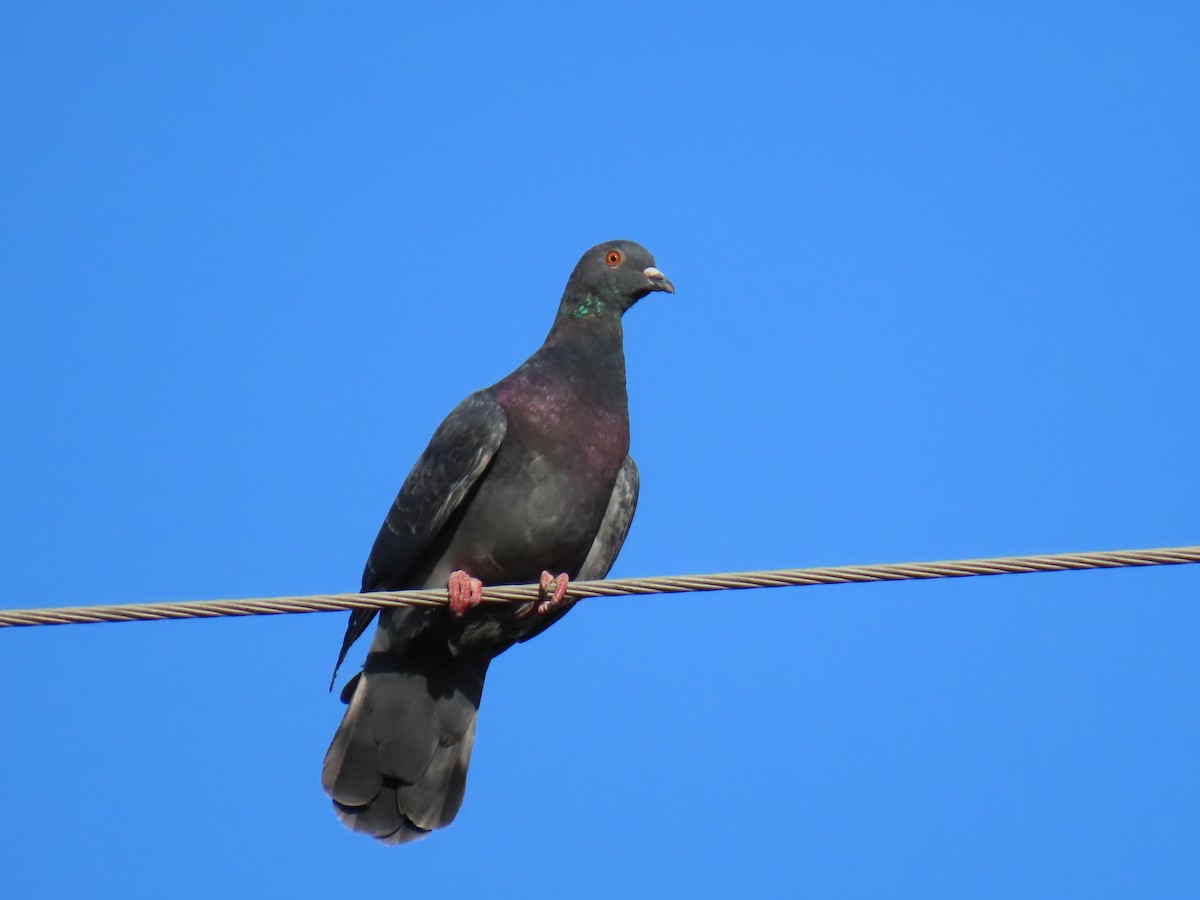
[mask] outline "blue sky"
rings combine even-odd
[[[385,508],[438,421],[463,395],[506,374],[541,342],[572,264],[594,242],[628,236],[649,246],[679,294],[650,296],[625,319],[634,451],[643,475],[640,509],[616,576],[1198,544],[1199,143],[1200,15],[1193,4],[894,4],[330,5],[9,4],[0,14],[0,411],[2,606],[17,607],[353,590]],[[343,630],[343,615],[9,630],[0,635],[6,811],[0,854],[12,896],[243,897],[400,893],[442,896],[1192,897],[1200,888],[1199,568],[1167,569],[588,601],[543,637],[500,658],[489,675],[464,809],[452,827],[412,847],[386,848],[341,829],[318,785],[320,761],[343,708],[324,688]]]

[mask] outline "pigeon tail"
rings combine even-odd
[[[372,835],[386,844],[410,843],[452,822],[462,804],[484,680],[490,657],[454,656],[446,643],[427,631],[419,646],[407,645],[402,656],[387,647],[371,649],[362,672],[347,683],[342,696],[349,706],[327,752],[322,773],[322,786],[331,797],[338,817],[352,830]]]

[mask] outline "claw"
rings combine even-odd
[[[561,603],[566,593],[569,583],[568,574],[562,573],[555,577],[551,576],[549,572],[543,570],[539,586],[542,593],[551,595],[551,599],[547,601],[550,605]]]
[[[521,612],[521,617],[535,614],[542,615],[563,602],[569,583],[568,575],[563,573],[553,577],[548,571],[543,571],[539,583],[539,600],[530,602]]]
[[[448,582],[449,605],[454,616],[461,618],[468,610],[482,602],[482,582],[460,569],[451,573]]]

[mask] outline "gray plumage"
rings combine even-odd
[[[612,566],[628,532],[637,502],[638,472],[628,452],[629,431],[621,316],[650,291],[674,291],[645,249],[630,241],[611,241],[588,250],[572,272],[547,341],[521,367],[495,385],[467,397],[443,421],[405,481],[375,541],[364,572],[362,591],[444,587],[451,573],[460,569],[488,584],[537,582],[543,570],[577,579],[603,578]],[[445,608],[399,608],[383,610],[363,668],[341,692],[349,706],[325,757],[321,781],[344,824],[391,844],[411,841],[451,822],[461,807],[484,680],[491,660],[513,644],[534,637],[570,610],[569,598],[542,614],[511,606],[480,605],[458,617]],[[375,616],[370,610],[352,614],[337,664]]]

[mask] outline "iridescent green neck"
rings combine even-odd
[[[600,318],[610,314],[606,309],[605,301],[593,295],[588,295],[570,312],[570,316],[575,319],[580,319],[594,316]]]
[[[565,294],[547,340],[554,344],[573,344],[580,342],[586,346],[589,353],[593,351],[608,352],[612,345],[620,346],[622,339],[622,318],[623,308],[619,297],[608,295],[603,290]]]

